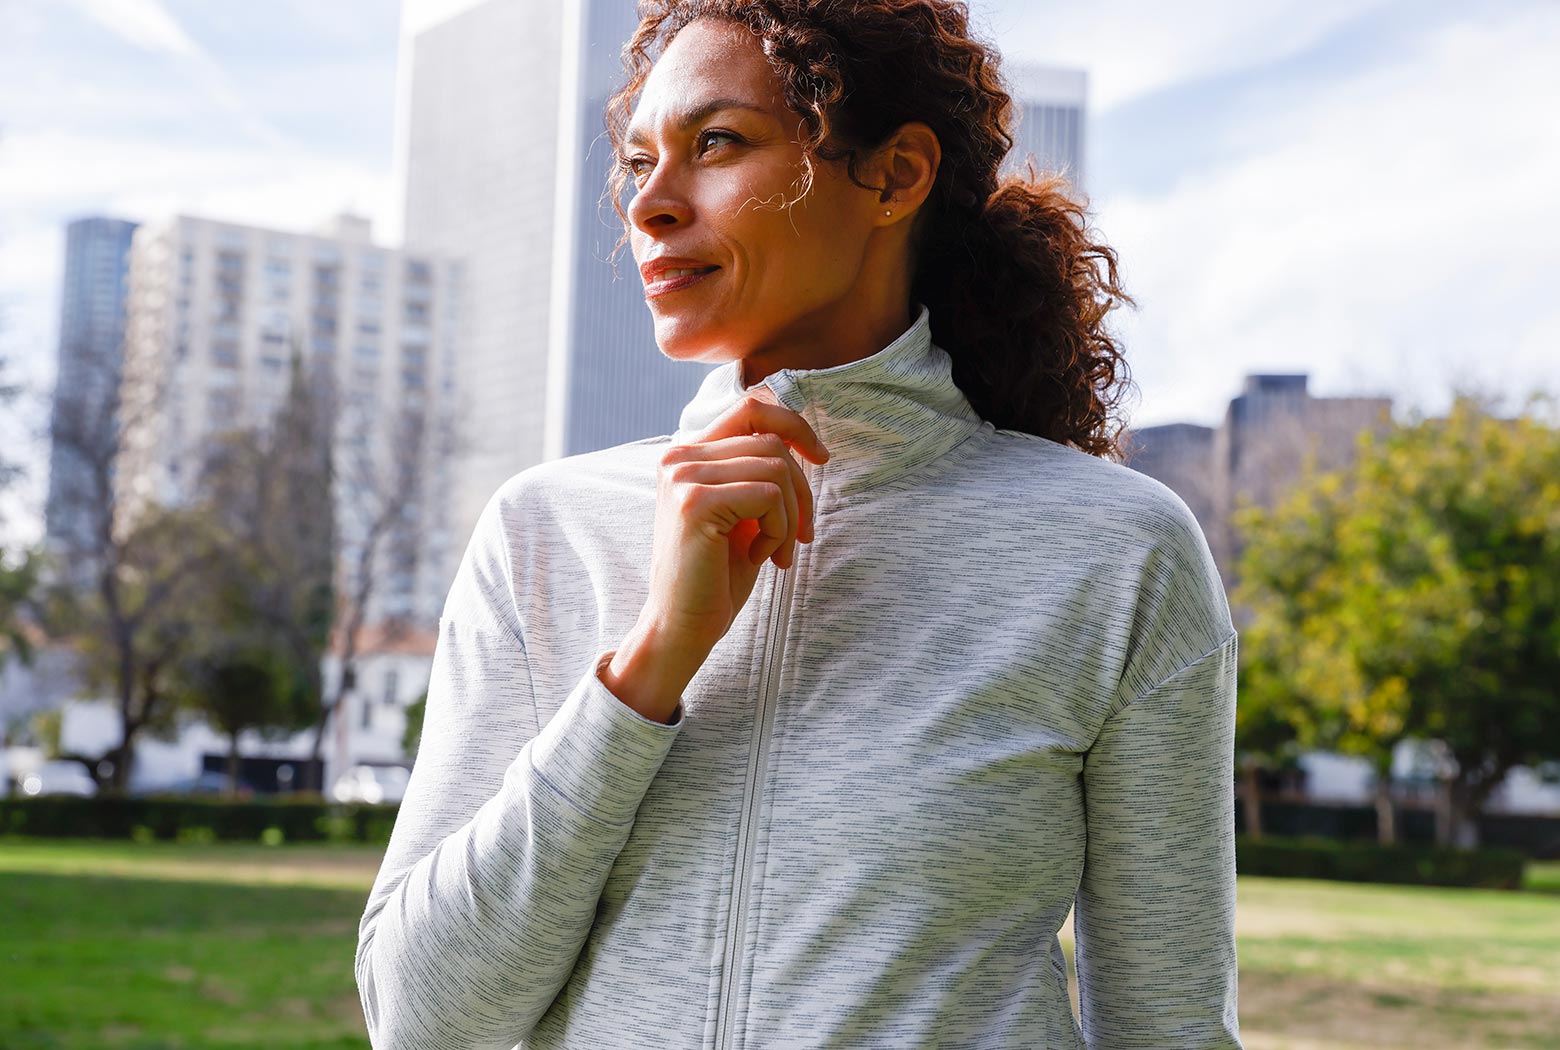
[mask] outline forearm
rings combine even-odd
[[[377,1049],[452,1046],[509,1050],[533,1028],[569,977],[592,923],[604,883],[629,834],[639,805],[681,724],[654,723],[623,705],[592,672],[582,677],[557,712],[502,770],[497,789],[463,823],[451,823],[451,815],[472,804],[465,780],[491,750],[479,741],[497,727],[454,685],[466,676],[440,672],[438,692],[430,688],[430,730],[402,807],[390,848],[361,923],[355,969],[372,1043]]]

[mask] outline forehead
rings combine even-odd
[[[739,98],[779,116],[785,110],[779,81],[763,53],[760,41],[742,25],[720,19],[700,18],[680,30],[651,69],[635,108],[632,126],[646,130],[716,97]]]

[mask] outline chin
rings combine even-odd
[[[672,360],[716,364],[725,363],[743,356],[742,350],[730,337],[726,336],[713,326],[696,324],[672,317],[657,317],[654,324],[655,339],[663,355]]]

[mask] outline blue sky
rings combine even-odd
[[[1117,249],[1138,310],[1116,314],[1139,390],[1130,404],[1134,423],[1215,422],[1249,370],[1309,371],[1315,393],[1390,393],[1403,407],[1440,412],[1454,385],[1476,385],[1518,397],[1539,385],[1560,388],[1560,121],[1551,108],[1560,95],[1560,5],[1546,0],[1351,0],[1185,0],[1181,3],[975,0],[976,26],[1009,57],[1084,68],[1089,74],[1088,187],[1099,232]],[[467,0],[329,0],[0,0],[0,346],[37,390],[52,382],[64,221],[95,212],[149,220],[175,211],[304,230],[344,207],[373,216],[379,235],[394,242],[400,227],[394,172],[397,50],[402,37]],[[3,431],[8,444],[42,413],[37,401]],[[9,514],[27,533],[25,505]]]

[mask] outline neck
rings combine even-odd
[[[832,367],[868,357],[885,347],[915,322],[920,308],[911,301],[909,274],[903,263],[906,252],[891,253],[892,246],[881,236],[868,246],[867,255],[860,270],[863,277],[847,293],[825,307],[803,316],[762,346],[756,347],[742,357],[739,374],[743,386],[753,386],[781,369],[819,369]],[[881,277],[886,271],[893,274],[887,281]],[[881,261],[873,256],[886,253]]]
[[[828,463],[815,467],[803,460],[803,467],[820,498],[819,510],[913,472],[940,457],[984,425],[952,379],[951,358],[931,341],[929,312],[918,303],[913,322],[903,327],[872,353],[839,365],[815,369],[781,367],[754,384],[740,379],[741,361],[728,362],[708,374],[695,397],[683,409],[674,441],[689,441],[755,387],[765,387],[773,400],[803,415],[832,453]]]

